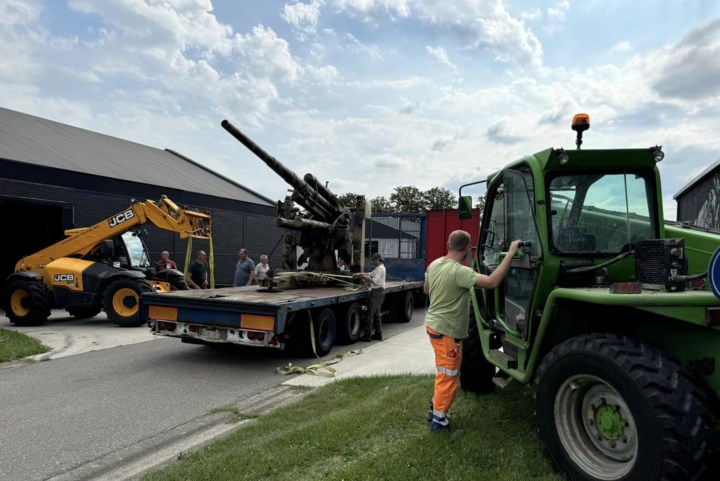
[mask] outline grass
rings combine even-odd
[[[192,480],[197,481],[285,480],[290,481],[319,480],[428,481],[432,480],[513,481],[537,480],[558,481],[564,479],[554,472],[537,438],[532,413],[532,393],[529,387],[514,386],[501,393],[479,396],[459,392],[450,415],[453,428],[452,433],[430,433],[425,419],[434,379],[428,375],[348,379],[333,383],[317,390],[299,402],[259,418],[250,424],[159,471],[146,475],[142,481]]]
[[[50,349],[33,338],[18,332],[2,328],[0,328],[0,362],[5,362],[14,360],[41,353],[48,352]]]

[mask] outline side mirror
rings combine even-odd
[[[461,196],[459,199],[459,219],[464,220],[472,219],[472,214],[473,200],[472,196]]]

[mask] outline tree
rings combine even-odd
[[[484,195],[482,195],[478,197],[475,204],[475,207],[479,209],[482,215],[482,213],[483,209],[484,211],[485,203],[486,199]]]
[[[426,210],[452,209],[457,207],[457,202],[454,194],[449,190],[443,187],[434,187],[422,193]]]
[[[336,197],[344,207],[351,209],[355,209],[356,203],[357,194],[353,193],[347,193]]]
[[[400,186],[395,188],[393,193],[390,196],[390,201],[398,212],[421,212],[425,210],[425,203],[423,193],[417,187],[411,186]]]
[[[392,204],[387,198],[382,196],[371,199],[370,204],[371,202],[371,209],[372,213],[385,212],[395,212],[395,209]]]

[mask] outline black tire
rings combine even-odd
[[[78,319],[87,319],[96,316],[102,309],[98,307],[70,307],[66,309],[69,314],[74,317]]]
[[[189,288],[186,283],[184,279],[184,277],[175,276],[171,277],[170,277],[168,281],[171,287],[172,288],[176,290],[188,290]]]
[[[660,481],[701,480],[707,473],[708,459],[714,435],[711,428],[715,422],[702,392],[676,362],[663,355],[660,350],[636,339],[614,334],[589,334],[570,339],[555,347],[542,361],[535,379],[535,414],[540,437],[556,466],[571,480],[596,481]]]
[[[336,318],[335,314],[331,308],[325,308],[316,315],[313,313],[312,323],[315,342],[315,353],[313,353],[312,342],[310,338],[307,347],[307,353],[310,357],[316,355],[322,357],[328,354],[332,348],[334,344],[336,336]]]
[[[462,360],[460,372],[460,385],[463,390],[467,392],[482,394],[493,392],[496,387],[492,380],[496,373],[496,368],[484,356],[480,340],[478,327],[473,313],[471,311],[469,325],[469,334],[467,339],[463,341],[462,352]]]
[[[33,280],[13,279],[8,284],[5,289],[3,297],[3,308],[10,321],[17,326],[30,326],[41,325],[45,323],[50,314],[50,299],[48,291],[44,284]]]
[[[103,307],[109,319],[116,324],[122,327],[133,327],[138,326],[144,323],[144,319],[140,318],[139,300],[143,292],[153,292],[152,286],[144,279],[121,278],[111,282],[104,291],[103,298]]]
[[[396,321],[400,323],[406,323],[410,321],[414,312],[415,303],[414,302],[414,296],[412,291],[406,291],[396,296],[395,315]]]
[[[344,312],[341,320],[337,322],[337,338],[338,342],[350,344],[355,343],[359,337],[362,329],[362,318],[363,320],[362,306],[357,302],[352,302]]]

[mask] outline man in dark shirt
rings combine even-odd
[[[206,253],[201,250],[197,253],[197,258],[189,265],[188,272],[189,275],[188,280],[191,286],[197,289],[208,288],[209,284],[209,267],[206,261]]]

